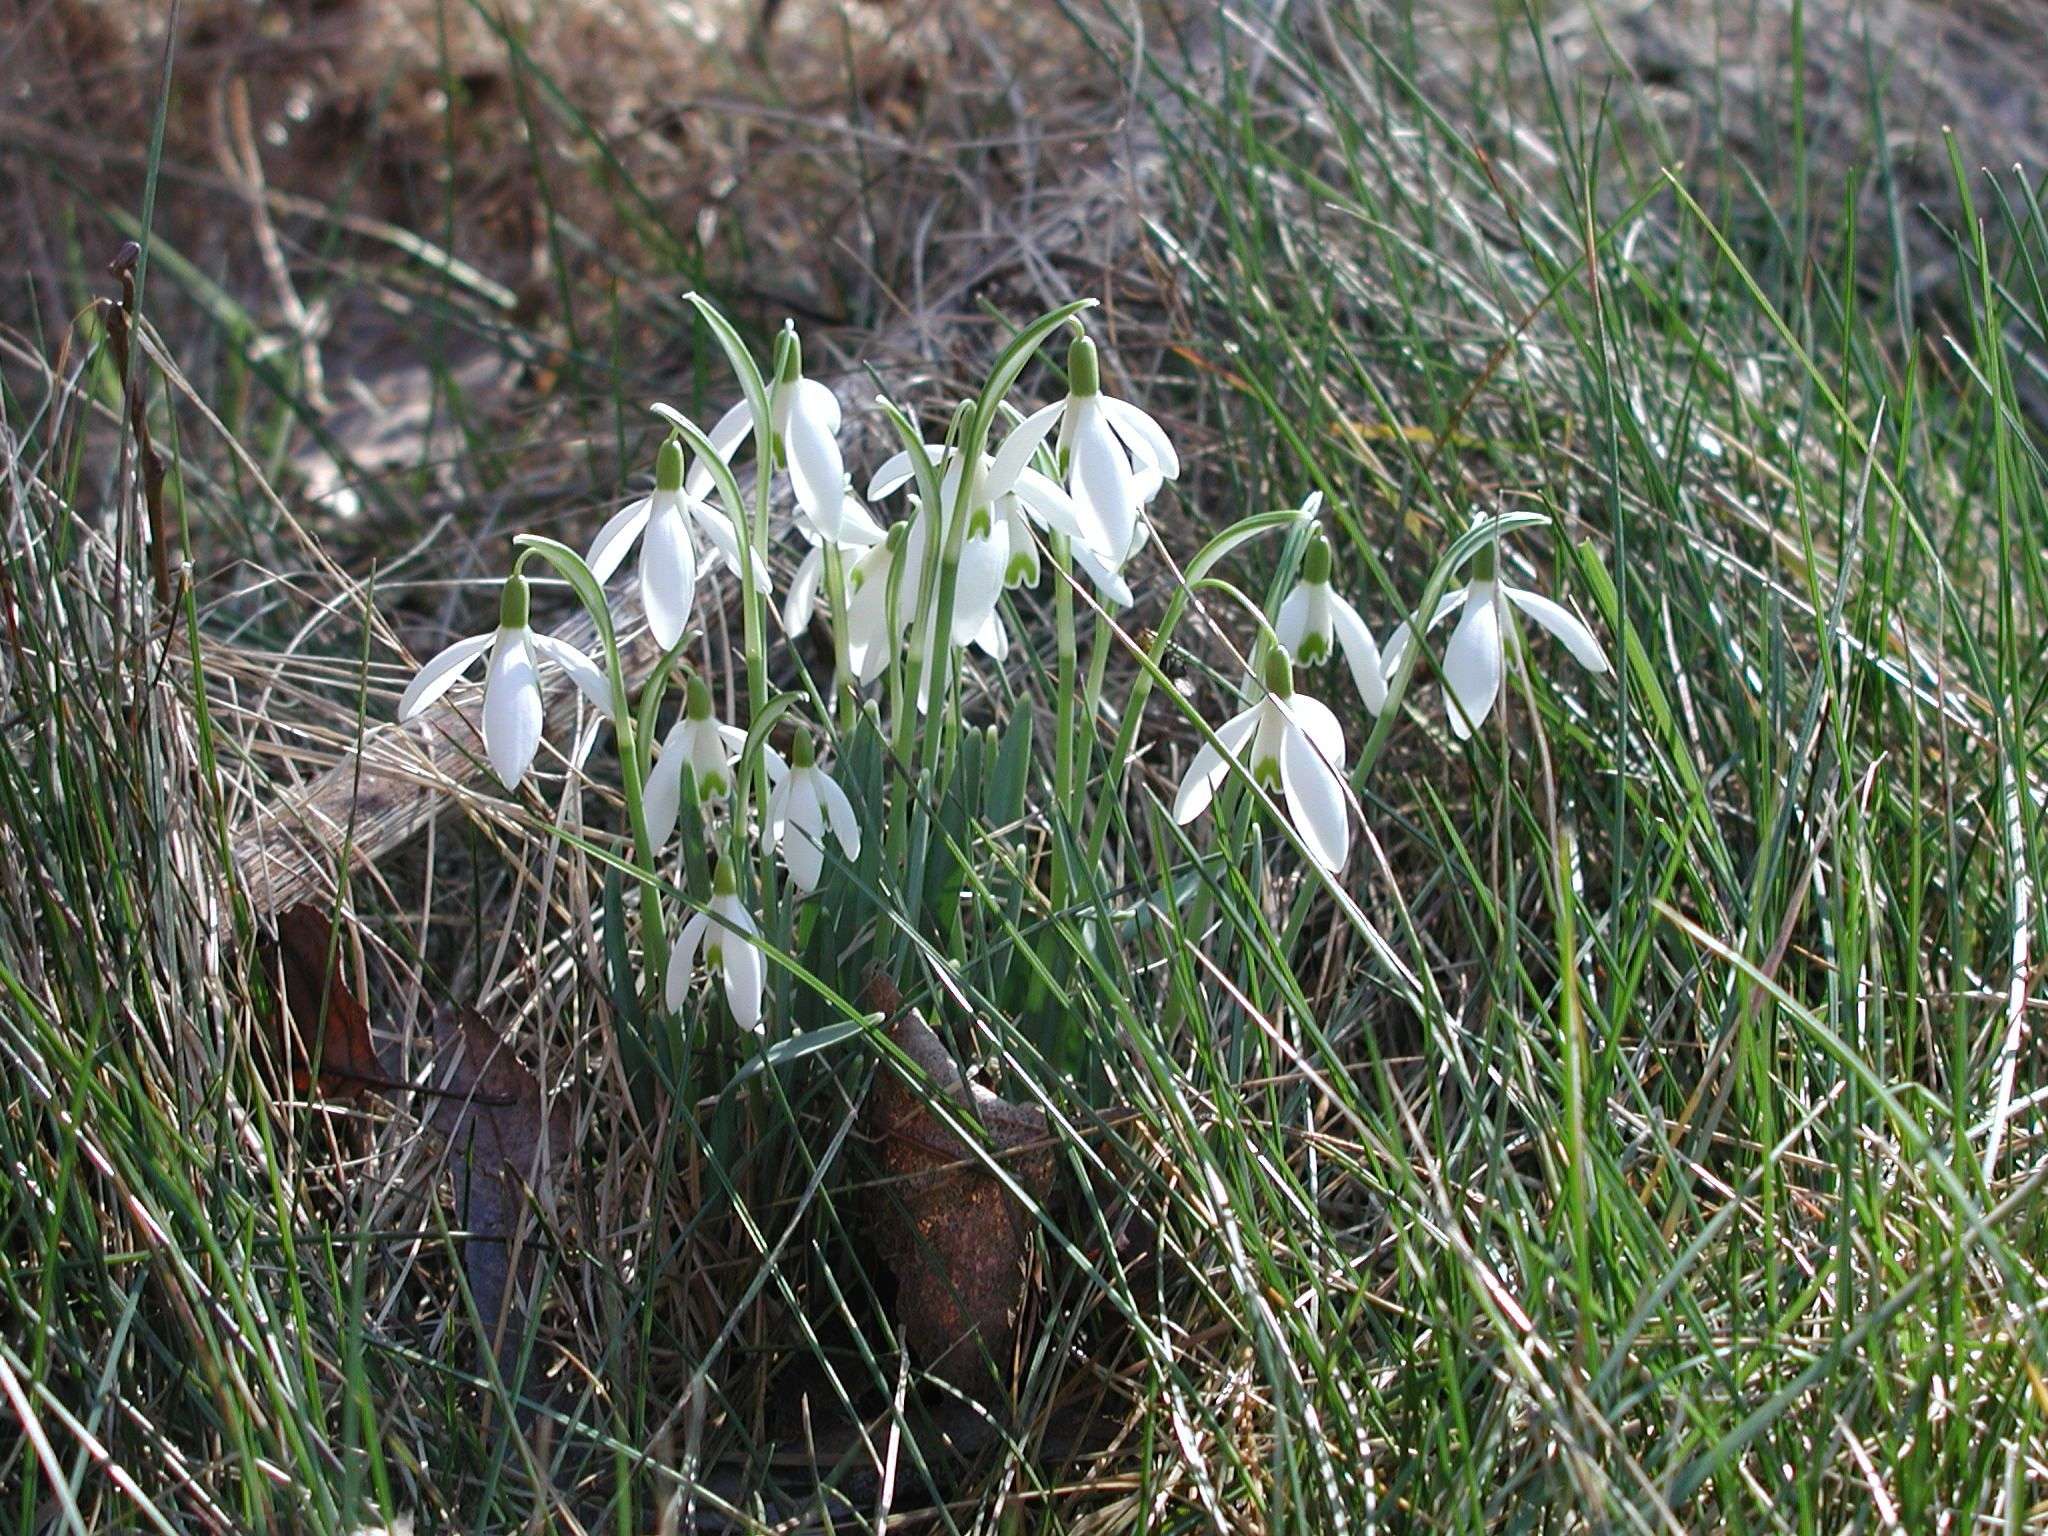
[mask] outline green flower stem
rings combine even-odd
[[[536,554],[561,571],[591,617],[602,650],[612,706],[613,723],[621,765],[621,789],[634,846],[634,863],[640,880],[646,969],[654,992],[651,1007],[660,1009],[668,953],[656,866],[657,850],[649,833],[644,804],[645,781],[631,697],[611,617],[602,592],[579,557],[561,545],[528,537],[517,554],[504,603],[508,609],[527,605],[522,568]]]
[[[1075,762],[1074,721],[1072,706],[1078,663],[1074,602],[1074,574],[1070,541],[1064,534],[1050,534],[1051,555],[1055,569],[1054,590],[1057,688],[1054,791],[1056,801],[1073,813],[1070,801]],[[1051,901],[1055,913],[1065,909],[1071,885],[1071,875],[1060,841],[1053,843]]]
[[[843,558],[836,544],[827,539],[823,547],[823,567],[829,618],[833,641],[833,672],[830,695],[840,734],[844,737],[853,727],[857,705],[846,630],[846,578]]]

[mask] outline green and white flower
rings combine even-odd
[[[1233,765],[1249,773],[1255,782],[1281,800],[1302,842],[1316,862],[1333,873],[1340,872],[1349,858],[1349,813],[1344,781],[1345,745],[1340,723],[1326,705],[1294,689],[1290,661],[1284,650],[1275,650],[1265,659],[1265,695],[1216,730],[1216,741],[1200,748],[1184,776],[1172,807],[1175,820],[1185,825],[1204,813]]]
[[[763,851],[779,850],[795,886],[806,894],[816,889],[822,873],[824,841],[829,831],[848,860],[858,859],[861,846],[860,828],[850,801],[833,779],[815,763],[809,734],[800,730],[795,739],[789,771],[771,791],[764,809],[761,833]]]
[[[503,585],[499,628],[454,642],[425,663],[402,695],[396,715],[401,722],[413,719],[448,692],[478,658],[489,652],[482,712],[482,734],[488,762],[507,790],[519,787],[537,752],[546,717],[536,663],[544,659],[560,666],[602,715],[612,717],[611,695],[604,675],[589,657],[555,636],[535,634],[530,627],[530,591],[524,578],[514,573]]]
[[[1273,627],[1277,638],[1300,665],[1321,665],[1341,650],[1366,709],[1377,715],[1385,705],[1387,675],[1378,644],[1354,606],[1331,587],[1331,552],[1327,540],[1318,531],[1305,553],[1302,578],[1282,602]],[[1314,517],[1321,504],[1318,492],[1303,505],[1303,516]]]
[[[721,858],[713,874],[713,893],[707,912],[695,914],[685,923],[673,946],[668,960],[665,1001],[670,1010],[680,1010],[702,958],[704,972],[717,975],[733,1018],[743,1029],[758,1030],[762,1025],[765,959],[757,942],[758,926],[737,895],[736,881],[729,864]]]
[[[709,691],[701,678],[692,677],[686,690],[684,711],[665,737],[645,785],[643,804],[651,844],[657,849],[665,846],[679,818],[683,775],[690,774],[696,800],[704,805],[732,794],[735,766],[748,738],[746,731],[715,719]],[[787,771],[787,764],[778,752],[764,743],[762,751],[772,785]]]

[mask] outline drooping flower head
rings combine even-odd
[[[657,453],[656,487],[651,495],[627,505],[604,524],[590,546],[585,562],[599,583],[607,582],[637,541],[642,549],[638,572],[641,603],[651,632],[664,650],[671,649],[682,639],[691,617],[700,569],[695,532],[702,531],[718,559],[738,571],[740,555],[736,534],[725,516],[691,489],[684,471],[682,443],[670,436]]]
[[[1509,634],[1502,624],[1504,604],[1509,604],[1559,639],[1577,662],[1595,676],[1609,671],[1609,663],[1592,631],[1566,608],[1551,599],[1500,580],[1496,574],[1497,544],[1488,542],[1474,556],[1472,577],[1463,591],[1446,594],[1425,628],[1432,629],[1455,612],[1460,618],[1444,651],[1441,668],[1446,714],[1454,737],[1469,738],[1489,716],[1499,695]],[[1404,621],[1390,641],[1383,660],[1385,678],[1392,681],[1416,636],[1413,621]]]
[[[686,686],[684,711],[667,734],[646,783],[643,801],[649,836],[655,848],[664,847],[679,818],[683,775],[689,773],[696,801],[704,805],[732,794],[735,765],[748,740],[746,731],[715,719],[709,690],[702,679],[693,675]],[[764,744],[762,750],[772,784],[787,770],[786,762],[773,748]]]
[[[1142,509],[1156,496],[1164,481],[1178,478],[1178,456],[1158,422],[1133,404],[1102,393],[1099,358],[1093,340],[1082,334],[1070,345],[1068,362],[1069,395],[1027,417],[1006,439],[1002,453],[1025,465],[1057,424],[1055,456],[1066,474],[1066,488],[1077,514],[1077,539],[1104,563],[1119,569],[1136,548]]]
[[[1386,676],[1379,647],[1355,607],[1331,586],[1332,560],[1329,544],[1319,529],[1310,543],[1303,562],[1302,577],[1283,601],[1274,624],[1276,638],[1302,666],[1319,666],[1341,651],[1367,710],[1378,715],[1386,698]],[[1320,504],[1320,492],[1303,505],[1304,515],[1313,517]]]
[[[736,1023],[743,1029],[758,1030],[762,1025],[765,960],[756,940],[758,926],[737,895],[737,883],[729,862],[721,857],[713,872],[713,894],[706,912],[693,915],[682,928],[670,953],[664,999],[670,1010],[680,1010],[701,956],[705,972],[718,976],[727,1004]]]
[[[1283,803],[1289,818],[1311,856],[1332,873],[1341,872],[1349,857],[1349,811],[1344,782],[1345,745],[1340,722],[1324,704],[1294,689],[1291,662],[1284,649],[1275,649],[1264,660],[1265,695],[1216,730],[1216,741],[1200,748],[1183,778],[1173,805],[1174,820],[1184,825],[1205,812],[1232,765],[1230,757],[1238,757],[1255,782]]]
[[[838,784],[815,762],[809,733],[799,730],[793,744],[789,771],[771,792],[764,810],[761,835],[763,850],[779,849],[795,886],[806,894],[816,889],[822,873],[824,845],[828,831],[848,860],[858,859],[861,845],[860,829],[850,801]]]
[[[605,676],[586,655],[554,636],[535,634],[530,627],[530,592],[526,580],[515,572],[503,585],[498,629],[456,641],[426,662],[401,697],[396,717],[402,722],[412,720],[449,691],[479,657],[489,652],[482,712],[482,733],[487,759],[506,789],[516,789],[533,763],[546,717],[536,663],[541,658],[560,666],[597,709],[610,719],[613,705]]]

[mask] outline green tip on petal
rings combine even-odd
[[[1070,346],[1068,359],[1069,388],[1071,396],[1084,398],[1100,394],[1100,371],[1096,345],[1086,334],[1076,338]]]
[[[1308,548],[1304,562],[1304,580],[1311,585],[1327,586],[1331,578],[1332,558],[1328,540],[1318,531]]]
[[[530,593],[528,584],[522,576],[515,574],[505,580],[501,595],[500,627],[504,629],[523,629],[528,626],[530,617]]]
[[[1264,661],[1263,679],[1267,692],[1284,700],[1293,694],[1292,669],[1290,658],[1283,647],[1276,645]]]
[[[675,492],[680,490],[684,481],[685,462],[681,442],[672,435],[663,442],[658,452],[656,471],[656,481],[657,489],[664,492]]]
[[[712,888],[714,896],[734,896],[737,891],[737,884],[730,860],[720,856],[715,865],[712,876]]]
[[[1316,665],[1328,659],[1330,653],[1329,648],[1322,635],[1312,632],[1304,636],[1298,650],[1297,659],[1304,665]]]
[[[774,376],[776,382],[786,384],[795,382],[801,376],[802,370],[801,344],[794,327],[793,321],[786,321],[784,329],[778,334],[775,345]]]
[[[712,703],[708,687],[701,678],[693,675],[688,682],[685,701],[685,717],[692,720],[706,720],[712,718]]]
[[[815,762],[815,753],[810,734],[807,730],[800,728],[796,731],[791,747],[790,760],[792,767],[798,769],[811,768]]]

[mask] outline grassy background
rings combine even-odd
[[[903,1431],[835,1476],[870,1520],[873,1459],[893,1460],[895,1507],[954,1529],[2030,1529],[2048,1521],[2038,897],[2048,232],[2036,195],[2041,40],[2026,8],[1902,4],[1416,11],[1361,2],[1122,19],[1093,10],[786,12],[750,63],[747,14],[337,6],[262,34],[190,6],[170,52],[142,12],[45,7],[7,40],[33,86],[0,120],[26,260],[6,291],[0,1053],[14,1089],[0,1118],[0,1521],[17,1530],[351,1528],[409,1512],[427,1529],[655,1529],[687,1465],[756,1515],[827,1521],[793,1452],[855,1411]],[[1542,511],[1510,571],[1593,616],[1623,676],[1593,682],[1540,640],[1495,729],[1453,751],[1427,686],[1360,788],[1373,836],[1347,886],[1427,986],[1413,1007],[1288,859],[1226,823],[1221,865],[1171,836],[1156,808],[1190,740],[1167,706],[1070,906],[1044,900],[1043,855],[1070,827],[963,795],[953,815],[992,883],[929,933],[898,978],[1006,1095],[1052,1112],[1068,1159],[999,1423],[905,1381],[862,1211],[872,1174],[849,1127],[877,1063],[857,1048],[807,1056],[731,1095],[715,1058],[668,1100],[629,1092],[608,997],[596,869],[541,833],[549,803],[466,795],[433,832],[351,886],[365,989],[392,1031],[448,999],[481,1006],[576,1116],[575,1176],[533,1233],[545,1286],[524,1413],[480,1382],[435,1154],[404,1110],[304,1102],[266,1088],[255,914],[224,861],[227,832],[386,717],[411,651],[465,630],[515,528],[584,538],[647,456],[641,402],[725,393],[675,295],[700,281],[757,325],[791,312],[844,347],[907,312],[958,233],[1060,196],[1063,173],[1138,121],[1167,149],[1140,247],[1116,264],[1029,262],[987,296],[1008,313],[1095,291],[1115,363],[1189,457],[1168,540],[1324,490],[1344,582],[1383,633],[1475,507]],[[152,634],[115,392],[89,302],[114,243],[153,228],[143,303],[178,378],[150,389],[191,584],[167,643]],[[984,701],[989,724],[1037,721],[1034,784],[1048,775],[1052,682],[1029,648]],[[1207,706],[1235,676],[1219,632],[1193,625],[1173,667]],[[893,389],[956,390],[973,349],[902,361]],[[1145,568],[1138,622],[1164,605],[1167,573]],[[250,144],[274,198],[250,215]],[[1263,592],[1270,549],[1232,572]],[[1022,948],[1068,985],[1034,989]]]

